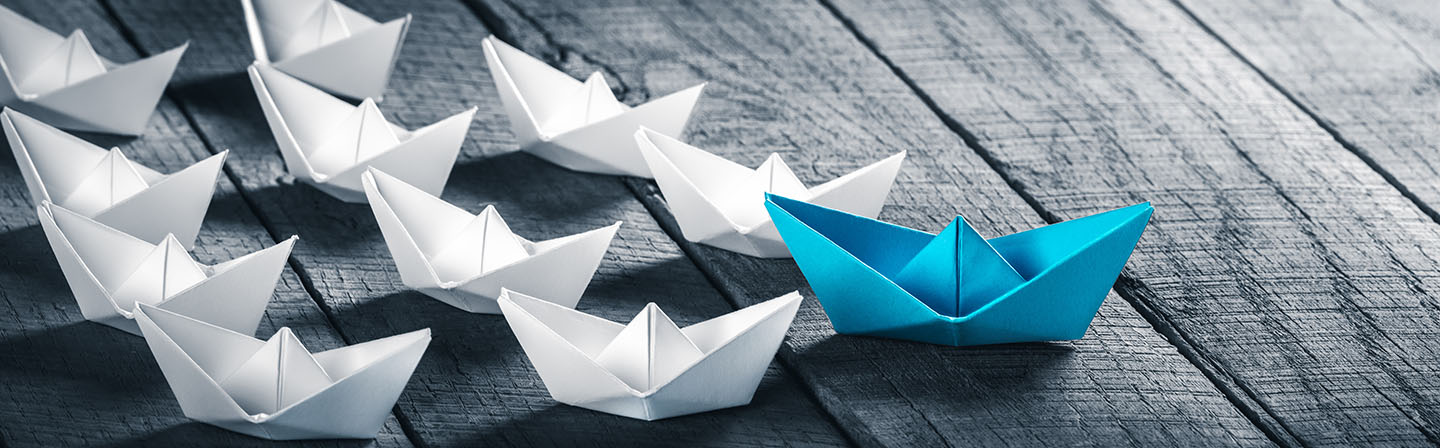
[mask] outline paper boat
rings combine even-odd
[[[774,152],[757,169],[751,169],[647,128],[635,132],[635,139],[684,235],[687,240],[757,257],[788,258],[790,254],[764,207],[765,193],[774,193],[872,218],[879,214],[905,156],[903,152],[812,188],[807,188]]]
[[[0,77],[4,78],[0,92],[0,105],[16,108],[58,127],[75,130],[130,135],[142,133],[188,43],[154,56],[120,66],[99,56],[81,30],[75,30],[68,37],[57,34],[7,8],[0,6]]]
[[[187,249],[192,248],[209,205],[217,179],[228,151],[221,152],[171,175],[165,175],[130,161],[119,148],[106,150],[8,108],[0,113],[0,121],[34,203],[52,202],[148,242],[157,243],[172,234]]]
[[[652,302],[627,325],[619,324],[513,291],[506,291],[498,301],[506,319],[554,399],[565,404],[648,421],[748,404],[787,331],[802,300],[798,291],[681,329]]]
[[[273,246],[217,265],[209,266],[196,262],[173,236],[164,238],[159,244],[148,243],[60,206],[45,202],[36,208],[42,227],[85,319],[139,335],[132,312],[137,304],[153,305],[242,333],[254,334],[297,237],[291,238]]]
[[[371,439],[377,435],[431,340],[429,328],[314,354],[303,346],[287,326],[265,341],[142,303],[137,311],[139,327],[186,417],[254,437],[276,440],[346,438]]]
[[[1149,202],[988,240],[981,237],[963,218],[956,218],[939,236],[774,195],[767,195],[767,206],[779,230],[838,333],[886,337],[954,346],[1081,339],[1143,232],[1153,211]]]
[[[383,172],[373,169],[364,176],[365,191],[404,284],[445,303],[472,313],[500,314],[496,301],[503,287],[536,294],[563,306],[573,308],[588,285],[621,223],[573,235],[533,243],[513,233],[492,205],[476,216]]]
[[[389,123],[372,100],[366,99],[358,107],[336,98],[268,66],[251,65],[249,75],[290,174],[343,201],[357,203],[365,201],[360,178],[368,167],[380,168],[431,194],[439,195],[448,179],[476,109],[472,108],[412,132]]]
[[[482,43],[489,68],[520,148],[570,170],[651,178],[646,162],[633,146],[632,135],[638,127],[645,126],[667,135],[681,135],[704,85],[697,85],[632,108],[618,101],[599,72],[594,72],[583,83],[490,35]]]
[[[334,94],[354,99],[381,98],[399,54],[400,47],[411,21],[411,15],[381,23],[333,0],[242,0],[251,45],[257,64],[268,65]]]

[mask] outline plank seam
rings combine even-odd
[[[1227,399],[1233,406],[1273,442],[1282,446],[1299,446],[1299,442],[1289,430],[1279,423],[1275,416],[1255,399],[1252,393],[1218,363],[1195,346],[1190,337],[1170,320],[1144,303],[1133,291],[1138,283],[1122,274],[1116,283],[1115,291],[1183,356],[1203,374]],[[846,29],[912,91],[936,116],[974,152],[1027,204],[1045,221],[1053,224],[1061,221],[1056,215],[1046,210],[1003,166],[980,142],[976,136],[943,110],[907,73],[881,52],[877,44],[867,36],[829,0],[815,0],[830,12]]]
[[[741,309],[739,302],[722,288],[710,270],[705,268],[698,255],[683,237],[677,235],[662,217],[668,215],[654,209],[646,199],[644,192],[630,184],[631,178],[622,176],[618,180],[621,187],[627,189],[647,211],[651,217],[703,276],[711,287],[734,309]],[[824,404],[810,383],[782,356],[775,356],[776,361],[780,364],[782,374],[806,386],[801,389],[830,424],[836,427],[849,446],[861,446],[850,432]],[[571,48],[559,44],[534,18],[520,12],[512,6],[518,16],[525,20],[540,33],[548,46],[557,50],[562,61],[566,55],[573,55],[586,62],[601,68],[609,79],[613,79],[621,92],[619,96],[626,97],[631,91],[618,73],[607,65]],[[479,1],[461,0],[492,34],[508,42],[515,42],[509,28],[493,9]],[[654,183],[633,177],[633,181],[652,184]],[[511,6],[508,1],[502,0],[507,6]]]
[[[1336,127],[1298,99],[1295,95],[1262,70],[1204,22],[1187,7],[1178,0],[1170,0],[1174,4],[1204,31],[1216,40],[1269,85],[1311,119],[1340,145],[1353,154],[1390,184],[1432,220],[1440,224],[1440,212],[1427,204],[1409,189],[1396,177],[1351,141],[1344,137]],[[1439,445],[1440,441],[1431,440]]]
[[[287,257],[287,264],[296,275],[303,288],[320,310],[328,325],[346,345],[353,345],[354,341],[343,331],[334,317],[333,312],[323,299],[304,268],[292,254]],[[282,241],[271,222],[246,191],[240,178],[232,170],[228,164],[222,164],[222,171],[228,180],[235,188],[236,193],[274,243]],[[108,19],[126,42],[140,54],[144,55],[148,53],[139,42],[133,31],[122,21],[111,0],[98,0]],[[204,147],[206,151],[212,154],[218,154],[216,146],[210,140],[198,123],[185,103],[177,99],[168,85],[164,95],[172,101],[186,121],[187,126],[193,131]],[[392,414],[396,416],[403,432],[413,445],[422,447],[426,446],[408,419],[397,406],[392,406]]]
[[[626,187],[645,208],[666,235],[671,238],[707,281],[732,308],[739,309],[743,307],[737,298],[725,288],[720,285],[724,284],[697,252],[695,244],[685,240],[671,214],[660,206],[656,197],[645,190],[658,188],[654,181],[626,176],[622,181]],[[864,438],[870,443],[861,444],[858,436],[868,436],[868,434],[851,434],[851,426],[841,424],[840,420],[827,406],[817,391],[818,387],[806,376],[799,374],[800,370],[782,352],[775,357],[782,367],[786,375],[792,375],[802,384],[805,395],[811,399],[833,425],[842,430],[840,432],[851,446],[883,446],[878,442],[869,437]],[[945,442],[947,446],[952,446],[939,432],[926,416],[925,420],[938,439]]]
[[[1323,130],[1337,143],[1360,160],[1433,221],[1440,223],[1440,212],[1431,207],[1405,186],[1400,180],[1347,138],[1331,123],[1305,104],[1294,94],[1247,57],[1179,0],[1170,0],[1174,5],[1207,34],[1214,39],[1234,56]],[[1440,445],[1440,436],[1416,421],[1414,416],[1407,412],[1406,416],[1419,432],[1432,444]],[[1358,21],[1365,23],[1350,10],[1336,1],[1335,5],[1354,17]],[[1327,257],[1326,261],[1335,269],[1334,262]],[[1401,40],[1409,50],[1414,50],[1408,43]],[[1421,59],[1421,63],[1428,66],[1428,62]]]

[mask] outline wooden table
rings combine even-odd
[[[144,164],[170,172],[225,148],[232,152],[195,252],[205,263],[227,259],[296,234],[301,236],[259,336],[289,325],[315,350],[431,327],[436,338],[376,440],[323,444],[401,446],[556,445],[861,445],[865,446],[1254,445],[1440,444],[1440,5],[1431,0],[1296,0],[1255,4],[1238,0],[954,1],[909,0],[691,1],[347,0],[347,4],[380,19],[415,14],[383,107],[389,118],[413,128],[474,105],[480,109],[443,198],[473,210],[495,203],[518,233],[542,239],[625,221],[579,309],[623,322],[651,301],[685,325],[800,288],[808,297],[753,402],[746,407],[647,423],[561,405],[551,400],[501,317],[463,313],[402,286],[368,206],[339,203],[287,175],[244,72],[251,57],[237,0],[3,0],[4,4],[59,31],[83,28],[102,55],[122,61],[192,42],[143,138],[102,138]],[[779,151],[805,181],[822,181],[904,149],[910,153],[881,219],[934,231],[960,213],[993,237],[1141,201],[1154,202],[1155,218],[1087,335],[1079,341],[962,348],[836,335],[792,262],[753,259],[685,242],[653,182],[570,172],[512,150],[515,146],[482,55],[480,40],[491,33],[577,76],[600,70],[628,105],[709,80],[688,135],[690,142],[751,166]],[[0,160],[0,432],[5,446],[271,444],[184,419],[142,339],[83,320],[44,239],[14,160]]]

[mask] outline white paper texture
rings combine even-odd
[[[652,303],[625,326],[507,289],[498,301],[507,321],[554,399],[560,402],[589,409],[644,420],[654,420],[748,404],[798,310],[801,299],[798,291],[681,329]]]
[[[151,350],[186,417],[255,437],[278,440],[345,438],[371,439],[378,433],[432,338],[428,328],[333,350],[311,354],[287,327],[264,341],[156,307],[141,304],[136,318]]]
[[[86,319],[136,334],[140,334],[132,313],[137,304],[153,305],[238,332],[253,334],[263,316],[296,238],[292,237],[268,248],[211,266],[197,263],[173,235],[156,244],[149,243],[57,205],[44,201],[37,209],[41,225],[83,314]]]
[[[448,179],[477,108],[472,108],[425,127],[412,131],[389,123],[372,100],[366,100],[356,107],[269,66],[252,64],[247,71],[290,174],[345,202],[360,203],[366,201],[360,177],[368,167],[379,168],[431,194],[439,195]]]
[[[353,99],[382,98],[411,20],[410,15],[383,23],[378,22],[334,0],[241,0],[256,64],[268,65],[333,94]]]
[[[531,292],[566,307],[573,308],[584,292],[621,223],[573,235],[533,243],[511,232],[494,207],[489,205],[478,215],[472,214],[378,169],[373,169],[364,176],[365,191],[404,284],[448,304],[473,313],[500,314],[495,302],[503,288]]]
[[[218,176],[229,151],[224,151],[170,175],[165,175],[130,161],[119,148],[106,150],[10,109],[5,109],[0,115],[0,122],[34,203],[52,202],[150,243],[159,243],[168,235],[173,235],[187,249],[192,248],[210,203]]]
[[[96,53],[83,31],[77,30],[66,36],[55,33],[0,5],[0,79],[0,105],[20,110],[54,126],[74,130],[129,135],[141,134],[188,44],[127,64],[116,64],[101,57]]]
[[[630,137],[638,127],[645,126],[670,135],[681,135],[704,86],[699,85],[670,94],[633,108],[620,103],[613,95],[600,73],[593,73],[583,83],[490,35],[482,43],[490,70],[518,143],[522,149],[563,167],[577,171],[651,178],[649,170]]]
[[[640,128],[633,136],[682,231],[687,240],[757,257],[772,258],[789,258],[790,254],[764,206],[766,192],[873,218],[878,216],[907,153],[902,152],[815,187],[807,188],[774,152],[756,169],[748,168],[648,128]]]

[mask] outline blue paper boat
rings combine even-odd
[[[1148,202],[988,240],[984,239],[960,216],[935,235],[767,193],[766,206],[781,235],[838,333],[876,336],[956,346],[1081,339],[1137,243],[1154,209]]]

